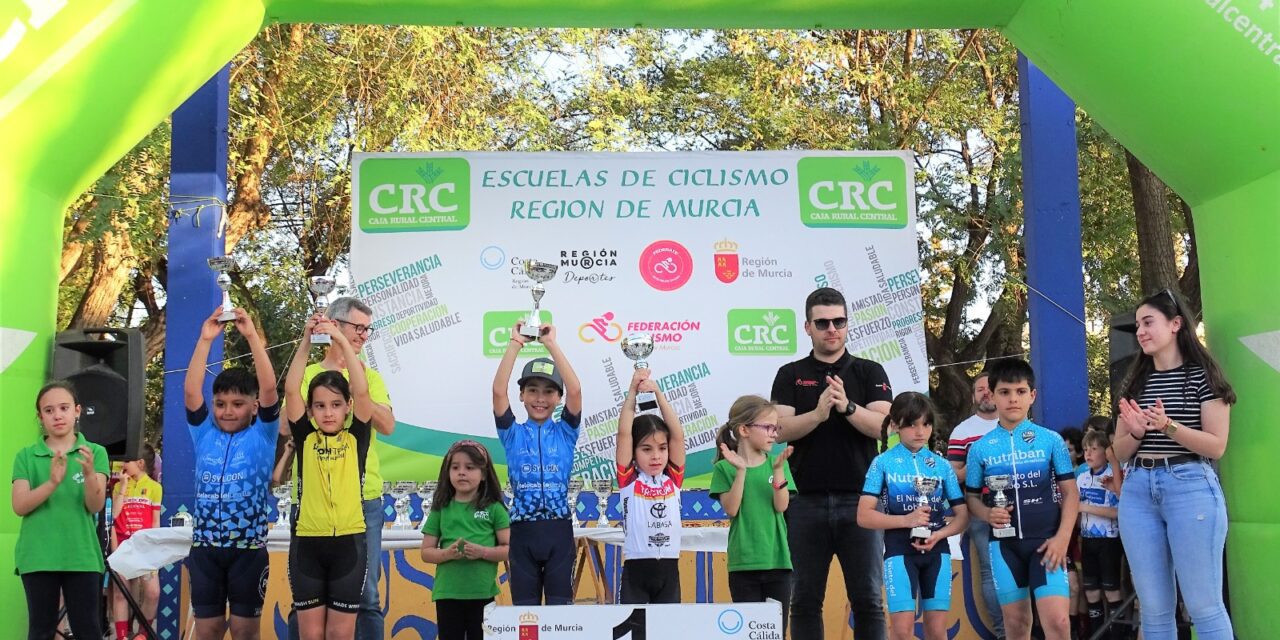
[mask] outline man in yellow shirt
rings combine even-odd
[[[362,362],[358,362],[367,376],[370,396],[375,405],[372,421],[373,428],[366,461],[363,495],[363,509],[366,527],[367,569],[363,597],[356,624],[356,640],[383,640],[385,623],[379,598],[378,585],[381,566],[381,537],[385,518],[383,510],[382,491],[383,480],[379,473],[379,462],[375,447],[378,434],[387,435],[393,433],[396,423],[385,382],[378,372]],[[372,335],[372,309],[355,297],[341,297],[331,303],[325,314],[327,318],[336,322],[356,353],[360,354],[365,343]],[[349,378],[347,370],[352,363],[346,362],[340,350],[331,346],[326,348],[324,357],[320,362],[307,365],[302,382],[301,393],[305,401],[310,380],[323,371],[339,371]],[[290,636],[296,638],[294,616],[290,614]],[[281,421],[281,435],[289,436],[287,422]]]

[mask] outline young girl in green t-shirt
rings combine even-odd
[[[97,513],[103,509],[109,465],[107,453],[100,445],[87,441],[77,429],[81,408],[72,385],[62,380],[46,384],[37,394],[36,407],[43,438],[18,452],[14,462],[12,477],[12,508],[22,521],[15,551],[15,566],[24,586],[28,611],[28,638],[52,638],[56,630],[60,595],[64,598],[72,634],[80,638],[100,638],[100,601],[104,561],[95,523]]]
[[[508,513],[501,500],[501,489],[490,454],[484,446],[473,440],[460,440],[452,446],[442,462],[439,481],[422,528],[423,538],[421,556],[424,561],[438,565],[432,595],[436,608],[439,640],[482,640],[484,608],[497,594],[497,563],[507,560],[510,522]]]
[[[786,461],[794,449],[789,446],[776,456],[770,452],[779,435],[778,414],[773,403],[758,396],[742,396],[731,406],[727,423],[721,427],[717,440],[719,448],[709,490],[710,496],[719,500],[730,519],[728,547],[728,578],[730,593],[734,602],[761,602],[771,598],[781,603],[784,636],[787,622],[791,591],[791,564],[784,513],[789,503],[792,478]]]

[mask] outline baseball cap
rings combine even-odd
[[[537,358],[526,363],[518,382],[518,387],[523,388],[528,381],[537,377],[551,381],[562,395],[564,391],[563,380],[554,361],[549,358]]]

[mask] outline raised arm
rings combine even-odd
[[[251,352],[259,388],[259,406],[264,407],[270,407],[276,405],[279,399],[274,369],[266,350],[265,344],[253,320],[243,308],[236,308],[234,312],[236,316],[234,323],[237,330],[246,339]]]
[[[188,411],[197,411],[204,403],[203,386],[208,358],[213,340],[222,335],[223,327],[217,318],[222,312],[220,306],[200,325],[200,334],[191,356],[184,380],[184,405]]]
[[[580,381],[566,356],[559,345],[555,327],[549,324],[543,326],[542,333],[540,340],[547,349],[552,359],[560,371],[564,386],[564,396],[565,410],[574,415],[581,415],[582,407],[582,389]]]
[[[516,323],[496,372],[492,387],[492,407],[495,416],[502,416],[510,409],[509,388],[515,363],[520,351],[530,340],[520,334],[520,329],[523,325],[523,320]]]
[[[302,335],[289,366],[284,383],[285,395],[285,418],[288,423],[296,422],[306,414],[306,403],[301,392],[301,387],[311,348],[311,336],[317,325],[317,321],[313,316],[306,321]]]
[[[627,396],[623,398],[619,416],[616,443],[615,461],[619,467],[628,467],[634,459],[634,446],[632,434],[632,429],[636,412],[636,399],[639,385],[643,382],[648,380],[649,369],[637,369],[634,373],[628,388]]]
[[[684,431],[678,414],[670,404],[661,389],[654,380],[650,379],[641,384],[640,391],[654,391],[662,418],[668,427],[670,434],[668,446],[668,458],[670,464],[683,468],[686,462],[686,444]]]

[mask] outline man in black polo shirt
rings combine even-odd
[[[844,296],[836,289],[822,288],[811,293],[806,301],[805,330],[814,345],[809,357],[781,366],[773,383],[772,398],[779,405],[780,439],[796,447],[790,461],[798,493],[791,501],[786,515],[794,581],[791,615],[791,637],[795,640],[820,640],[824,638],[822,612],[832,555],[839,558],[858,640],[885,638],[887,630],[883,607],[883,545],[881,532],[860,528],[856,522],[857,504],[871,460],[875,457],[882,425],[892,402],[892,390],[882,365],[846,352],[847,310]]]

